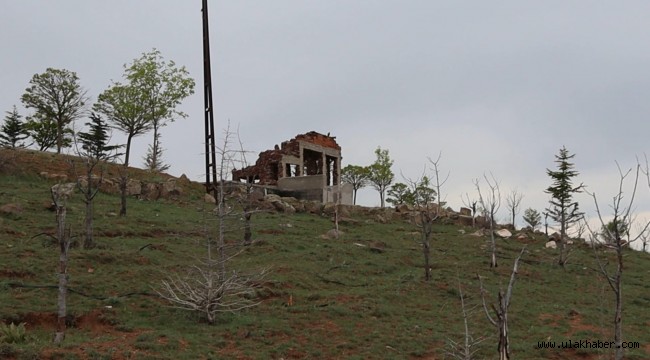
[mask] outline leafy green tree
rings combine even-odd
[[[128,171],[131,145],[133,138],[142,135],[151,130],[152,125],[147,116],[142,95],[137,89],[129,85],[123,85],[118,82],[114,82],[110,87],[98,96],[97,102],[94,106],[95,111],[104,115],[114,128],[126,134],[127,138],[125,149],[123,167],[120,178],[121,205],[120,212],[120,216],[126,216],[126,194],[128,178]]]
[[[353,204],[356,204],[356,199],[357,191],[362,188],[368,186],[369,182],[369,168],[356,165],[346,165],[341,171],[341,177],[343,182],[351,184],[353,188]]]
[[[163,151],[160,145],[160,129],[177,118],[184,118],[188,115],[176,109],[183,99],[194,93],[195,83],[184,66],[178,68],[173,61],[165,62],[159,50],[154,49],[150,52],[145,53],[139,58],[134,60],[131,65],[125,68],[125,78],[129,85],[138,91],[145,111],[144,115],[151,123],[153,131],[153,141],[145,159],[145,165],[149,170],[158,172],[168,169],[169,165],[163,164],[161,156]]]
[[[394,183],[387,191],[387,197],[386,201],[394,206],[405,204],[413,205],[414,201],[413,194],[407,185],[403,183]]]
[[[30,86],[25,91],[21,98],[22,102],[27,109],[34,109],[34,113],[30,120],[31,124],[32,134],[35,132],[42,142],[38,142],[42,150],[52,146],[45,146],[50,142],[44,140],[54,137],[58,154],[65,146],[70,146],[71,142],[65,139],[72,130],[69,127],[72,122],[86,114],[86,103],[88,99],[86,91],[82,89],[77,74],[68,70],[48,68],[44,73],[34,75],[30,82]],[[55,134],[46,134],[47,131],[53,131]]]
[[[379,192],[382,209],[385,205],[385,194],[389,185],[391,185],[394,179],[394,174],[391,169],[394,162],[390,157],[387,149],[383,150],[379,146],[375,151],[376,157],[376,161],[369,166],[369,180],[373,188],[374,188]]]
[[[529,208],[524,211],[523,220],[530,226],[533,231],[535,231],[537,227],[541,225],[541,215],[537,210],[530,208]]]
[[[620,219],[615,219],[602,226],[602,230],[600,236],[606,244],[615,245],[616,243],[616,237],[619,237],[619,242],[624,236],[629,235],[629,223]]]
[[[26,128],[30,136],[38,146],[39,151],[45,151],[57,145],[57,125],[55,121],[48,119],[35,120],[33,116],[27,118]],[[70,147],[72,143],[73,130],[69,128],[63,128],[63,135],[62,142],[61,144],[63,148]]]
[[[110,160],[118,156],[116,152],[121,146],[117,145],[109,145],[110,138],[109,125],[97,114],[93,113],[89,116],[91,121],[85,124],[88,128],[88,132],[78,132],[77,137],[78,141],[81,145],[81,149],[78,149],[78,155],[84,159],[86,173],[84,186],[80,180],[77,184],[84,196],[83,200],[86,205],[85,222],[85,236],[83,245],[84,249],[89,249],[94,247],[93,232],[93,213],[94,199],[99,190],[99,186],[102,180],[101,174],[96,182],[94,178],[94,170],[101,162]]]
[[[22,120],[22,116],[18,112],[15,104],[12,111],[7,111],[3,126],[0,129],[0,146],[10,148],[25,147],[24,143],[19,143],[24,140],[30,136],[27,130],[26,125]]]
[[[433,204],[436,198],[436,191],[432,187],[431,181],[428,176],[423,176],[410,192],[412,200],[415,205],[424,206]],[[440,206],[437,203],[436,206]]]
[[[570,154],[566,148],[562,147],[556,157],[557,170],[554,171],[547,168],[547,174],[552,180],[552,185],[547,188],[545,192],[551,195],[550,206],[547,210],[548,215],[556,222],[560,225],[559,255],[558,264],[562,266],[566,265],[567,256],[565,243],[567,236],[567,231],[570,225],[576,222],[582,218],[583,213],[579,211],[578,202],[573,200],[573,195],[580,192],[584,185],[573,186],[573,180],[579,173],[574,170],[574,164],[569,161],[576,155]]]

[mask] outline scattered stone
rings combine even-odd
[[[483,230],[481,229],[478,230],[473,233],[469,234],[471,236],[479,237],[483,237],[485,234]]]
[[[552,241],[548,241],[545,245],[545,249],[546,248],[556,249],[557,247],[557,245],[555,241],[551,240]]]
[[[508,238],[512,236],[512,233],[507,229],[501,229],[496,231],[495,230],[495,235],[496,235],[501,238]]]
[[[212,204],[216,204],[216,201],[214,197],[210,194],[207,194],[207,192],[204,196],[204,202]]]
[[[16,216],[23,212],[23,209],[21,205],[14,203],[11,203],[3,205],[0,208],[0,215],[11,216]]]
[[[462,235],[465,235],[466,233],[467,232],[463,229],[459,229],[458,232],[459,233]]]
[[[529,238],[527,234],[525,233],[519,233],[517,236],[517,240],[527,240]]]
[[[326,233],[326,237],[330,239],[336,239],[340,238],[343,234],[343,232],[339,230],[335,229],[331,229]]]

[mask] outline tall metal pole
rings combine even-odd
[[[212,97],[211,71],[210,60],[208,7],[207,0],[202,0],[202,7],[203,35],[203,54],[204,76],[204,82],[205,140],[206,186],[207,193],[213,192],[216,200],[217,192],[217,181],[216,154],[214,130],[213,104]]]

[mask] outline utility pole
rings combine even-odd
[[[209,35],[208,0],[202,0],[202,7],[203,37],[204,92],[204,110],[205,132],[205,152],[206,180],[205,184],[207,193],[212,193],[215,199],[217,198],[217,181],[216,154],[214,130],[213,104],[212,95],[211,73],[210,58]]]

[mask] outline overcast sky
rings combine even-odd
[[[500,181],[503,194],[517,187],[525,196],[521,207],[545,208],[549,197],[542,191],[551,184],[545,169],[554,167],[554,156],[564,144],[576,156],[574,160],[582,181],[600,196],[604,210],[619,186],[615,160],[627,169],[648,151],[650,100],[650,49],[648,45],[650,1],[551,1],[319,0],[239,0],[209,2],[213,81],[216,127],[222,129],[228,119],[237,127],[246,148],[256,154],[298,134],[312,130],[336,136],[343,153],[343,164],[369,165],[373,160],[376,146],[389,149],[396,173],[412,178],[420,176],[429,157],[441,156],[440,167],[451,175],[443,191],[452,208],[461,206],[460,194],[476,194],[471,180],[491,171]],[[197,93],[184,101],[180,109],[190,116],[162,129],[162,142],[171,174],[204,179],[203,128],[201,1],[125,0],[100,1],[92,0],[25,0],[4,2],[0,17],[0,110],[8,112],[15,103],[23,115],[28,114],[19,101],[32,76],[50,67],[75,71],[94,102],[98,94],[123,75],[123,65],[156,47],[166,58],[186,67],[197,82]],[[135,139],[132,163],[140,165],[152,134]],[[650,211],[650,192],[645,184],[639,195],[637,212]],[[374,189],[360,191],[360,203],[375,206],[380,200]],[[578,197],[587,211],[593,208],[585,195]],[[123,141],[117,132],[113,139]]]

